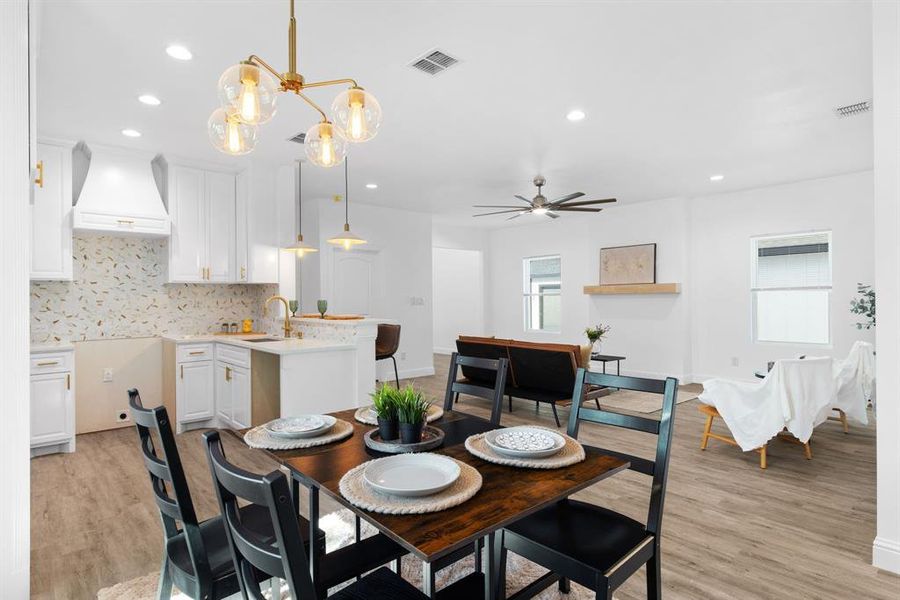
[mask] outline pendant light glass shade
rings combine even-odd
[[[298,257],[302,257],[310,253],[318,252],[319,249],[304,242],[302,234],[298,234],[296,242],[285,248],[287,250],[295,251]]]
[[[254,64],[247,62],[242,62],[227,69],[219,79],[218,88],[218,96],[222,106],[226,111],[237,116],[242,122],[253,125],[266,123],[273,117],[276,111],[276,101],[278,86],[275,78]]]
[[[230,114],[220,107],[214,111],[208,121],[208,134],[213,146],[221,152],[231,155],[242,155],[251,152],[257,143],[258,126],[241,122],[236,116]]]
[[[332,104],[332,112],[334,121],[344,132],[346,137],[351,143],[364,142],[374,138],[382,121],[382,113],[380,105],[375,97],[360,87],[353,87],[344,91],[337,96]]]
[[[325,121],[316,124],[307,131],[304,143],[306,155],[312,163],[318,166],[327,168],[341,164],[345,159],[348,148],[348,142],[341,130],[330,122]]]

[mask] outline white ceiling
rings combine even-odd
[[[534,195],[530,180],[538,171],[548,178],[547,197],[581,190],[590,198],[614,196],[625,202],[713,193],[872,168],[872,115],[838,120],[832,108],[872,96],[871,6],[869,2],[537,2],[299,1],[300,70],[309,81],[351,76],[379,98],[386,118],[375,140],[351,148],[351,200],[460,217],[474,213],[471,203],[511,204],[513,194]],[[254,52],[282,71],[287,67],[287,1],[44,1],[38,71],[38,125],[43,134],[107,143],[228,164],[244,162],[218,153],[207,142],[206,119],[216,106],[216,83],[223,69]],[[261,127],[261,139],[252,159],[282,164],[302,155],[302,148],[283,140],[315,123],[317,115],[297,98],[282,95],[275,120]],[[461,59],[462,63],[433,79],[408,67],[408,62],[435,46]],[[305,195],[325,196],[342,191],[342,172],[309,167],[305,171]],[[167,57],[164,48],[175,41],[192,49],[195,59],[184,63]],[[340,88],[310,91],[310,95],[327,107]],[[164,105],[150,109],[135,100],[142,93],[158,94]],[[586,111],[587,119],[570,124],[564,117],[572,107]],[[140,130],[144,137],[129,140],[119,133],[126,126]],[[503,217],[486,217],[482,225],[501,225]],[[710,183],[710,174],[725,173],[724,182]],[[366,182],[378,182],[378,190],[364,189]]]

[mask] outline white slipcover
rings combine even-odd
[[[829,357],[779,360],[763,381],[751,383],[721,379],[713,379],[703,383],[704,391],[699,397],[702,402],[716,407],[740,447],[746,452],[761,447],[785,428],[803,443],[808,441],[815,426],[826,420],[833,406],[837,401],[837,388],[833,360]]]
[[[875,358],[873,345],[866,342],[856,341],[846,359],[834,363],[834,374],[838,388],[836,401],[834,407],[843,410],[848,417],[864,425],[868,423],[867,414],[867,401],[872,397],[875,379]]]

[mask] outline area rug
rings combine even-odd
[[[155,600],[159,573],[154,572],[100,590],[97,595],[98,600]],[[353,542],[354,536],[353,514],[347,510],[340,510],[320,518],[320,526],[326,533],[326,548],[329,552]],[[514,592],[544,574],[546,570],[510,552],[507,567],[507,587],[508,593]],[[474,563],[473,557],[469,557],[437,573],[437,589],[444,587],[473,571]],[[542,600],[587,600],[596,596],[584,587],[573,583],[569,595],[560,594],[555,584],[536,597]],[[402,560],[402,576],[421,590],[421,561],[410,556],[405,556]],[[376,530],[363,521],[363,536],[373,535]],[[188,596],[173,590],[172,600],[189,600]],[[287,600],[290,596],[286,589],[282,589],[281,600]],[[236,594],[233,598],[239,599],[241,594]],[[328,591],[332,594],[338,587]]]
[[[662,395],[628,390],[627,390],[618,390],[598,400],[603,408],[618,411],[624,411],[640,413],[653,413],[662,410]],[[697,393],[682,391],[677,391],[676,405],[697,398]]]

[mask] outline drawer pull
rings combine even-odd
[[[180,365],[180,375],[181,379],[184,379],[184,365]]]
[[[117,222],[120,225],[133,225],[135,221],[131,220],[123,219],[118,219]]]
[[[69,390],[71,389],[70,381],[71,377],[70,374],[67,374],[66,377],[66,389]]]
[[[188,353],[192,356],[197,356],[205,354],[205,351],[192,351]]]
[[[45,361],[37,363],[37,366],[41,367],[42,366],[49,366],[58,365],[60,361]]]

